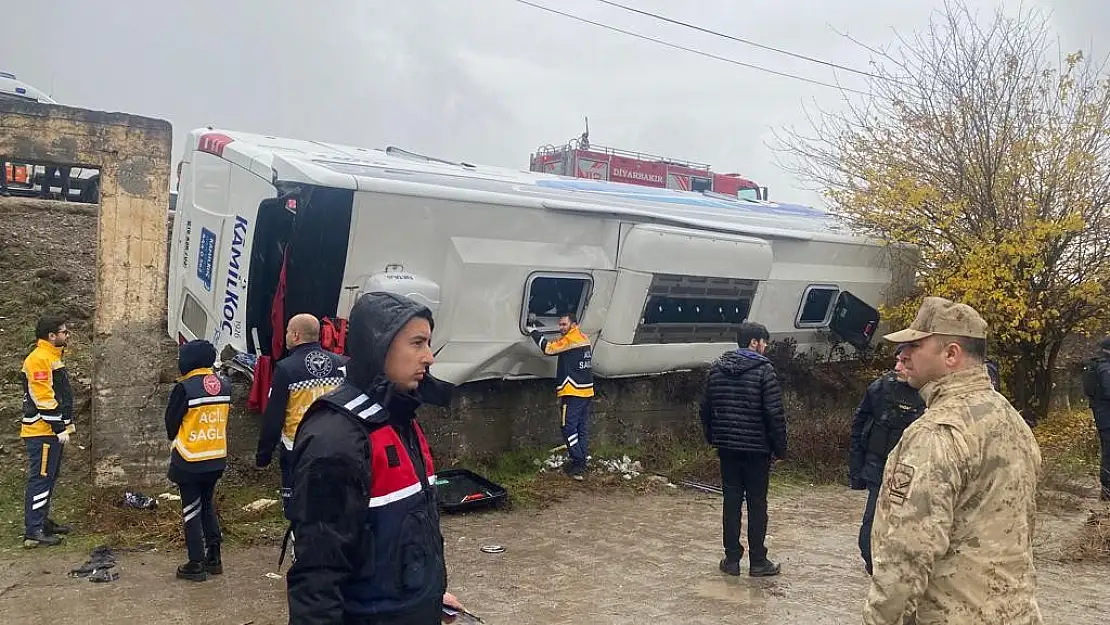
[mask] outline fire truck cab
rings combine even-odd
[[[668,158],[639,152],[633,152],[590,144],[585,136],[560,146],[543,145],[530,157],[530,171],[604,181],[619,182],[651,187],[690,191],[745,200],[768,200],[767,189],[735,173],[714,173],[708,164]]]

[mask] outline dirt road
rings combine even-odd
[[[860,605],[868,584],[855,548],[856,522],[864,501],[861,493],[832,488],[806,488],[780,494],[772,499],[770,554],[783,562],[783,576],[771,579],[729,578],[717,572],[720,498],[680,491],[635,496],[611,493],[603,497],[580,494],[548,510],[444,518],[452,590],[490,625],[589,624],[650,624],[791,623],[821,624],[860,623]],[[182,554],[148,553],[123,555],[119,568],[122,578],[108,585],[66,578],[67,570],[83,562],[83,553],[0,551],[0,623],[57,625],[142,623],[153,624],[265,625],[287,623],[283,580],[265,577],[275,571],[277,548],[231,549],[225,556],[227,574],[204,584],[181,582],[171,576]],[[1040,597],[1046,623],[1081,625],[1103,623],[1110,608],[1104,566],[1058,562],[1060,544],[1082,524],[1082,513],[1043,515],[1038,546]],[[483,544],[505,545],[505,553],[492,555],[479,551]]]

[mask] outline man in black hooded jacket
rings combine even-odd
[[[787,433],[781,391],[773,365],[764,355],[770,337],[765,325],[745,321],[738,331],[739,350],[724,354],[710,369],[700,415],[707,442],[718,449],[724,494],[723,513],[723,539],[726,557],[719,563],[720,570],[731,575],[740,575],[740,563],[744,550],[740,542],[741,506],[746,498],[748,509],[748,544],[750,552],[749,576],[772,576],[780,573],[780,565],[768,559],[765,543],[768,519],[767,504],[770,470],[773,457],[786,458]]]
[[[443,604],[459,605],[446,588],[446,567],[436,499],[433,460],[414,413],[423,402],[446,406],[451,386],[432,377],[427,370],[434,361],[430,346],[433,324],[431,310],[401,295],[371,292],[360,297],[351,311],[346,345],[349,356],[346,382],[310,406],[295,435],[293,454],[293,488],[289,511],[294,562],[287,574],[290,625],[432,625],[440,622]]]
[[[905,347],[904,343],[895,350],[895,368],[874,380],[869,386],[853,418],[849,458],[849,482],[852,490],[868,490],[869,494],[859,530],[858,545],[867,573],[872,575],[871,533],[887,457],[899,441],[906,428],[924,413],[926,406],[918,391],[908,384],[901,354]]]

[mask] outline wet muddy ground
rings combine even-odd
[[[546,510],[444,517],[452,592],[490,625],[589,624],[645,624],[794,623],[819,624],[860,623],[861,603],[869,583],[856,552],[856,523],[864,502],[863,493],[834,488],[807,488],[780,493],[771,500],[770,556],[783,562],[783,575],[771,579],[730,578],[718,573],[720,497],[678,491],[634,496],[625,494],[577,495]],[[276,571],[277,548],[231,549],[225,556],[226,574],[201,585],[172,578],[181,553],[130,553],[121,555],[118,581],[101,585],[66,577],[67,572],[84,561],[84,553],[0,550],[0,623],[57,625],[137,623],[150,624],[262,625],[287,623],[283,580],[266,577]],[[1042,515],[1037,548],[1041,606],[1047,624],[1091,625],[1104,623],[1110,604],[1105,565],[1060,562],[1061,545],[1082,526],[1086,511]],[[481,545],[504,545],[503,554],[482,553]]]

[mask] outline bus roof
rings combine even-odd
[[[54,100],[44,93],[37,89],[19,80],[13,73],[0,71],[0,97],[5,97],[28,101],[40,102],[50,104],[57,104]]]
[[[390,147],[383,150],[214,129],[198,129],[191,134],[191,149],[216,154],[266,179],[364,191],[372,191],[540,208],[556,211],[622,217],[702,229],[776,238],[809,239],[861,244],[874,243],[853,233],[831,214],[816,208],[793,204],[732,198],[725,196],[559,176],[525,170],[457,162],[425,156]]]

